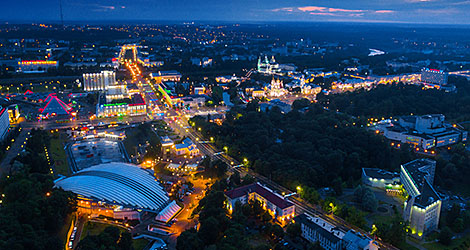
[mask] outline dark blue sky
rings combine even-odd
[[[189,21],[193,20],[248,21],[344,21],[367,22],[401,22],[424,23],[470,24],[470,0],[314,0],[307,1],[269,0],[207,0],[203,1],[189,0],[102,0],[98,1],[86,0],[62,0],[65,21],[95,20],[147,20],[151,21],[168,20]],[[40,21],[59,20],[59,0],[14,0],[3,2],[0,11],[0,21],[17,21],[21,20]]]

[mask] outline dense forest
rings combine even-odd
[[[375,167],[397,171],[400,163],[406,162],[412,159],[413,155],[409,148],[405,146],[398,150],[391,147],[383,137],[367,131],[355,118],[347,115],[326,111],[318,103],[299,110],[295,107],[301,106],[296,104],[291,112],[284,114],[276,107],[267,112],[260,112],[257,103],[251,103],[245,108],[234,108],[227,113],[226,120],[222,126],[218,126],[201,117],[194,117],[191,121],[207,138],[214,137],[216,145],[220,148],[224,148],[230,155],[252,168],[257,172],[270,178],[277,182],[293,189],[298,185],[316,188],[323,187],[332,187],[339,195],[344,184],[352,188],[361,175],[361,168],[368,167]]]
[[[460,77],[450,77],[450,82],[455,84],[457,88],[457,93],[447,93],[443,91],[433,90],[424,90],[418,86],[398,84],[399,85],[388,85],[380,86],[370,91],[363,90],[337,95],[319,96],[319,103],[326,105],[332,110],[337,110],[356,117],[360,117],[360,121],[372,117],[378,118],[413,114],[417,115],[441,113],[445,115],[447,120],[454,122],[470,121],[470,81]],[[436,158],[437,162],[435,185],[466,195],[470,195],[470,184],[465,176],[470,176],[470,152],[465,149],[464,145],[460,144],[454,146],[449,150],[443,149],[439,150],[439,154]]]
[[[80,241],[77,247],[78,250],[89,250],[104,249],[123,250],[127,250],[134,249],[132,245],[132,237],[130,233],[126,231],[120,231],[118,227],[108,226],[100,234],[96,235],[88,235]]]
[[[236,203],[234,210],[230,217],[226,215],[226,210],[224,205],[225,199],[223,191],[251,183],[255,181],[247,176],[241,180],[239,175],[235,174],[226,181],[218,181],[212,185],[193,213],[198,214],[200,225],[198,230],[192,228],[185,231],[177,238],[176,250],[211,249],[238,250],[267,250],[271,249],[282,250],[287,249],[279,240],[286,236],[284,230],[278,224],[274,224],[272,216],[264,209],[259,201],[250,201],[246,204]],[[287,225],[287,234],[291,236],[291,239],[298,243],[295,249],[310,250],[318,250],[322,248],[317,245],[301,240],[295,241],[300,235],[299,228],[295,229],[293,224]]]
[[[470,82],[464,78],[458,77],[449,77],[449,81],[457,86],[457,92],[453,93],[449,93],[433,89],[423,90],[421,86],[399,84],[395,85],[387,85],[379,86],[371,91],[361,90],[342,94],[332,95],[319,95],[317,99],[322,104],[328,107],[332,110],[337,110],[354,116],[375,117],[385,117],[415,114],[415,115],[432,114],[445,114],[446,118],[455,121],[466,121],[470,120]]]
[[[0,192],[2,193],[0,211],[0,249],[58,249],[63,249],[64,245],[63,239],[59,238],[59,232],[63,226],[66,219],[76,208],[75,195],[60,189],[53,189],[53,179],[50,172],[48,163],[44,156],[44,146],[49,145],[49,138],[46,132],[39,130],[31,130],[31,136],[26,146],[26,151],[18,157],[14,159],[14,172],[7,176],[3,176],[0,182]]]

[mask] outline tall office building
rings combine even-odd
[[[108,87],[116,84],[116,81],[115,72],[111,71],[102,71],[99,73],[87,73],[83,74],[83,80],[84,90],[87,91],[102,91],[107,89]]]
[[[424,67],[421,71],[421,81],[425,83],[432,84],[443,85],[447,85],[448,77],[448,73],[441,70],[425,68]]]
[[[440,197],[433,187],[434,176],[435,174],[436,161],[428,159],[417,159],[401,166],[400,180],[409,196],[404,205],[404,212],[403,214],[405,221],[409,221],[412,235],[418,238],[422,238],[426,234],[438,228],[439,220],[441,209],[441,201]]]

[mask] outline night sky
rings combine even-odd
[[[62,0],[64,17],[65,21],[145,20],[150,21],[170,20],[181,21],[233,21],[237,22],[264,21],[343,21],[368,22],[436,23],[451,24],[470,24],[470,0],[320,0],[312,1],[264,0],[207,0],[203,1],[189,0],[102,0],[98,1],[86,0]],[[13,1],[3,1],[0,11],[0,21],[53,21],[60,20],[59,9],[59,0],[15,0]]]

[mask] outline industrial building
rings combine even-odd
[[[438,228],[441,209],[441,199],[433,186],[436,163],[434,160],[426,159],[418,159],[402,165],[401,166],[400,178],[404,188],[408,194],[408,198],[404,205],[404,220],[409,222],[412,235],[418,238],[421,238],[428,233]]]

